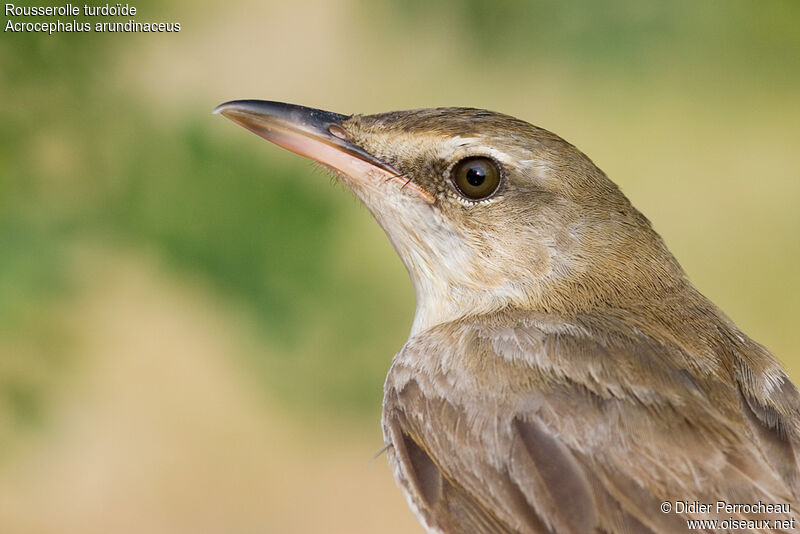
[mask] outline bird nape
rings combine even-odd
[[[382,426],[394,475],[420,521],[432,533],[658,533],[697,530],[780,531],[795,528],[792,508],[799,502],[800,395],[775,356],[745,334],[693,286],[650,223],[588,157],[555,134],[504,114],[470,108],[441,108],[346,116],[283,103],[248,100],[222,103],[215,111],[270,141],[329,167],[347,184],[382,226],[407,268],[416,290],[417,307],[409,340],[394,357],[385,385]]]

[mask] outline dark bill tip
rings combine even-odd
[[[221,104],[214,109],[212,113],[226,115],[231,114],[245,114],[272,118],[316,128],[325,132],[332,124],[339,124],[349,118],[349,116],[308,107],[272,101],[252,100],[235,100]]]

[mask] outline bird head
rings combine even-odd
[[[249,100],[224,103],[215,111],[282,147],[315,160],[333,170],[363,202],[387,234],[411,276],[417,296],[417,311],[412,331],[420,331],[439,323],[468,315],[515,309],[572,314],[598,307],[630,307],[633,303],[652,300],[685,282],[682,271],[651,226],[620,191],[581,151],[551,132],[506,115],[472,108],[442,108],[347,116],[288,104]]]

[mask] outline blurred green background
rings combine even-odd
[[[414,305],[411,284],[384,235],[347,191],[310,164],[209,113],[217,103],[237,98],[281,100],[347,113],[451,105],[482,107],[509,113],[554,131],[584,150],[654,223],[695,283],[748,333],[778,354],[796,380],[800,379],[800,280],[800,3],[793,0],[745,1],[441,1],[158,2],[136,1],[137,21],[180,21],[178,34],[4,34],[0,43],[0,414],[0,532],[420,532],[382,458],[369,462],[382,443],[378,424],[383,376],[410,328]]]

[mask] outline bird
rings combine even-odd
[[[348,186],[382,227],[409,272],[417,301],[409,339],[394,357],[385,382],[381,426],[393,475],[422,526],[430,533],[649,533],[792,530],[800,494],[800,395],[776,356],[752,339],[693,285],[648,219],[582,151],[555,134],[509,115],[475,108],[431,108],[366,115],[344,115],[291,104],[257,100],[235,100],[220,105],[214,111],[275,144],[323,164]]]

